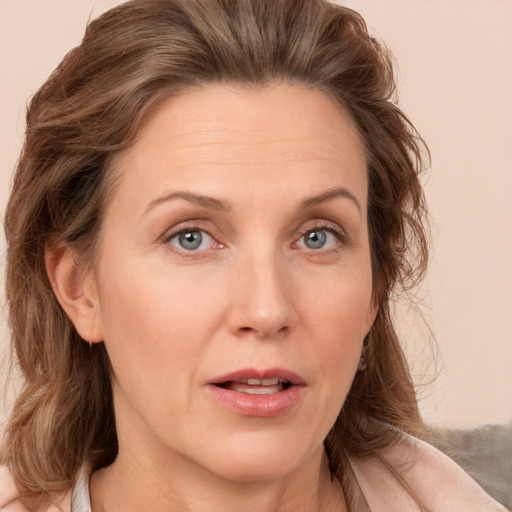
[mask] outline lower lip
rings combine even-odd
[[[213,385],[208,385],[207,389],[220,404],[229,410],[237,414],[246,416],[255,417],[272,418],[280,416],[294,409],[301,401],[305,390],[305,386],[299,385],[293,385],[287,389],[276,393],[264,395],[255,395],[237,391],[229,390]]]

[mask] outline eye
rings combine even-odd
[[[297,244],[300,246],[304,246],[311,250],[330,249],[336,246],[340,239],[340,235],[331,228],[314,228],[305,232]]]
[[[206,250],[215,247],[216,243],[214,239],[209,234],[202,230],[196,229],[185,229],[174,235],[169,238],[167,243],[177,248],[190,251]]]

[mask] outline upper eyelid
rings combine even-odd
[[[314,221],[308,226],[301,227],[299,230],[302,231],[310,231],[316,229],[331,229],[335,231],[342,231],[344,230],[335,223],[328,221],[322,220],[320,221]]]
[[[330,221],[324,220],[313,220],[310,224],[306,223],[298,229],[299,233],[303,234],[316,229],[321,230],[329,230],[334,232],[342,236],[347,236],[346,230],[341,227],[338,223]]]
[[[211,235],[209,231],[205,229],[196,227],[185,227],[180,229],[171,231],[166,234],[164,234],[164,238],[168,240],[174,238],[179,235],[183,233],[192,232],[200,232],[204,233],[214,239],[216,238],[212,235]]]
[[[333,234],[338,238],[341,239],[344,237],[344,232],[343,234],[342,230],[336,229],[329,226],[319,226],[315,227],[306,229],[300,231],[300,236],[299,236],[297,241],[301,239],[305,234],[316,231],[325,231],[329,232]]]

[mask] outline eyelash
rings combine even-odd
[[[328,231],[336,237],[337,243],[335,247],[324,249],[309,249],[312,253],[327,254],[340,250],[340,246],[348,245],[349,241],[345,232],[334,224],[324,221],[317,224],[307,226],[302,228],[298,231],[299,235],[293,245],[297,244],[302,240],[306,234],[316,231]],[[218,242],[216,238],[207,230],[197,225],[192,224],[190,225],[180,226],[179,230],[173,230],[164,234],[162,238],[162,243],[172,250],[178,253],[184,257],[200,257],[209,250],[207,249],[194,251],[194,250],[179,249],[170,245],[170,241],[182,234],[192,232],[200,232],[205,233],[215,241],[217,246],[215,249],[220,249],[225,247],[223,243]]]

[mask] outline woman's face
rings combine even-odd
[[[363,341],[375,317],[367,224],[367,181],[364,148],[350,117],[322,93],[297,86],[277,85],[256,90],[226,85],[212,85],[190,90],[161,104],[141,130],[136,142],[117,159],[114,167],[120,178],[105,215],[91,296],[97,326],[111,359],[120,455],[129,451],[142,464],[146,461],[192,468],[235,480],[269,479],[287,475],[314,461],[323,453],[323,441],[336,418],[353,381]]]

